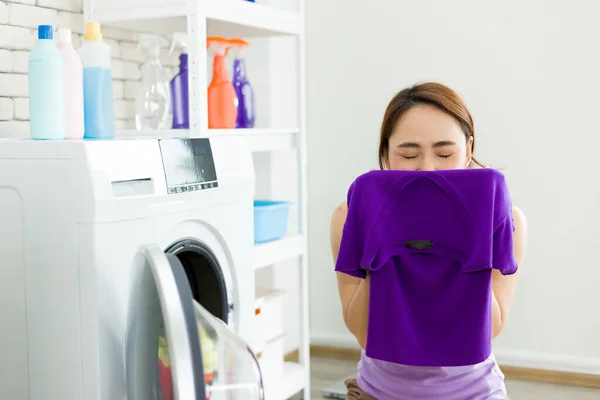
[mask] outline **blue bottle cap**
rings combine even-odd
[[[38,39],[47,39],[52,40],[53,38],[53,33],[52,26],[46,25],[39,25],[38,28]]]

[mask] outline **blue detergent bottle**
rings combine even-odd
[[[110,139],[115,137],[114,103],[113,98],[111,64],[111,47],[103,41],[100,24],[93,22],[88,22],[85,29],[84,42],[79,51],[83,66],[84,92],[84,101],[85,139]]]
[[[48,25],[39,25],[38,30],[38,40],[35,47],[29,55],[29,85],[30,107],[30,134],[33,139],[50,140],[57,140],[64,139],[66,134],[66,103],[65,70],[62,55],[53,40],[53,34],[52,27]]]

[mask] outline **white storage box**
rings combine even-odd
[[[257,354],[258,361],[262,372],[263,380],[266,383],[272,382],[283,377],[284,367],[284,343],[285,333],[264,344],[263,350]]]
[[[263,350],[264,346],[269,343],[285,334],[284,327],[284,306],[283,302],[285,292],[277,289],[271,289],[257,288],[255,293],[256,295],[255,327],[256,343],[255,351],[259,353]]]

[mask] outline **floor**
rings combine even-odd
[[[510,380],[506,383],[511,400],[596,400],[600,399],[600,389],[591,389],[576,387],[564,386],[541,383]],[[311,361],[312,365],[311,372],[311,383],[312,389],[311,400],[320,400],[324,398],[321,395],[321,390],[332,383],[353,373],[356,367],[356,363],[349,361],[342,361],[320,358],[313,358]]]

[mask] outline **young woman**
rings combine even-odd
[[[401,91],[391,101],[385,113],[381,129],[379,152],[379,165],[381,169],[394,170],[441,170],[485,167],[474,158],[475,133],[472,117],[460,96],[450,89],[438,83],[424,83]],[[408,400],[508,400],[503,376],[493,355],[481,364],[457,367],[416,367],[391,363],[369,358],[365,355],[370,278],[362,279],[336,272],[345,325],[355,337],[363,350],[356,379],[347,381],[348,392],[347,399]],[[526,248],[527,226],[524,214],[518,208],[513,208],[514,230],[514,256],[520,268],[516,274],[503,276],[497,269],[493,270],[492,285],[493,292],[492,307],[493,329],[492,336],[496,337],[504,328],[522,267]],[[335,209],[331,223],[331,243],[334,262],[337,258],[347,211],[347,203],[342,203]]]

